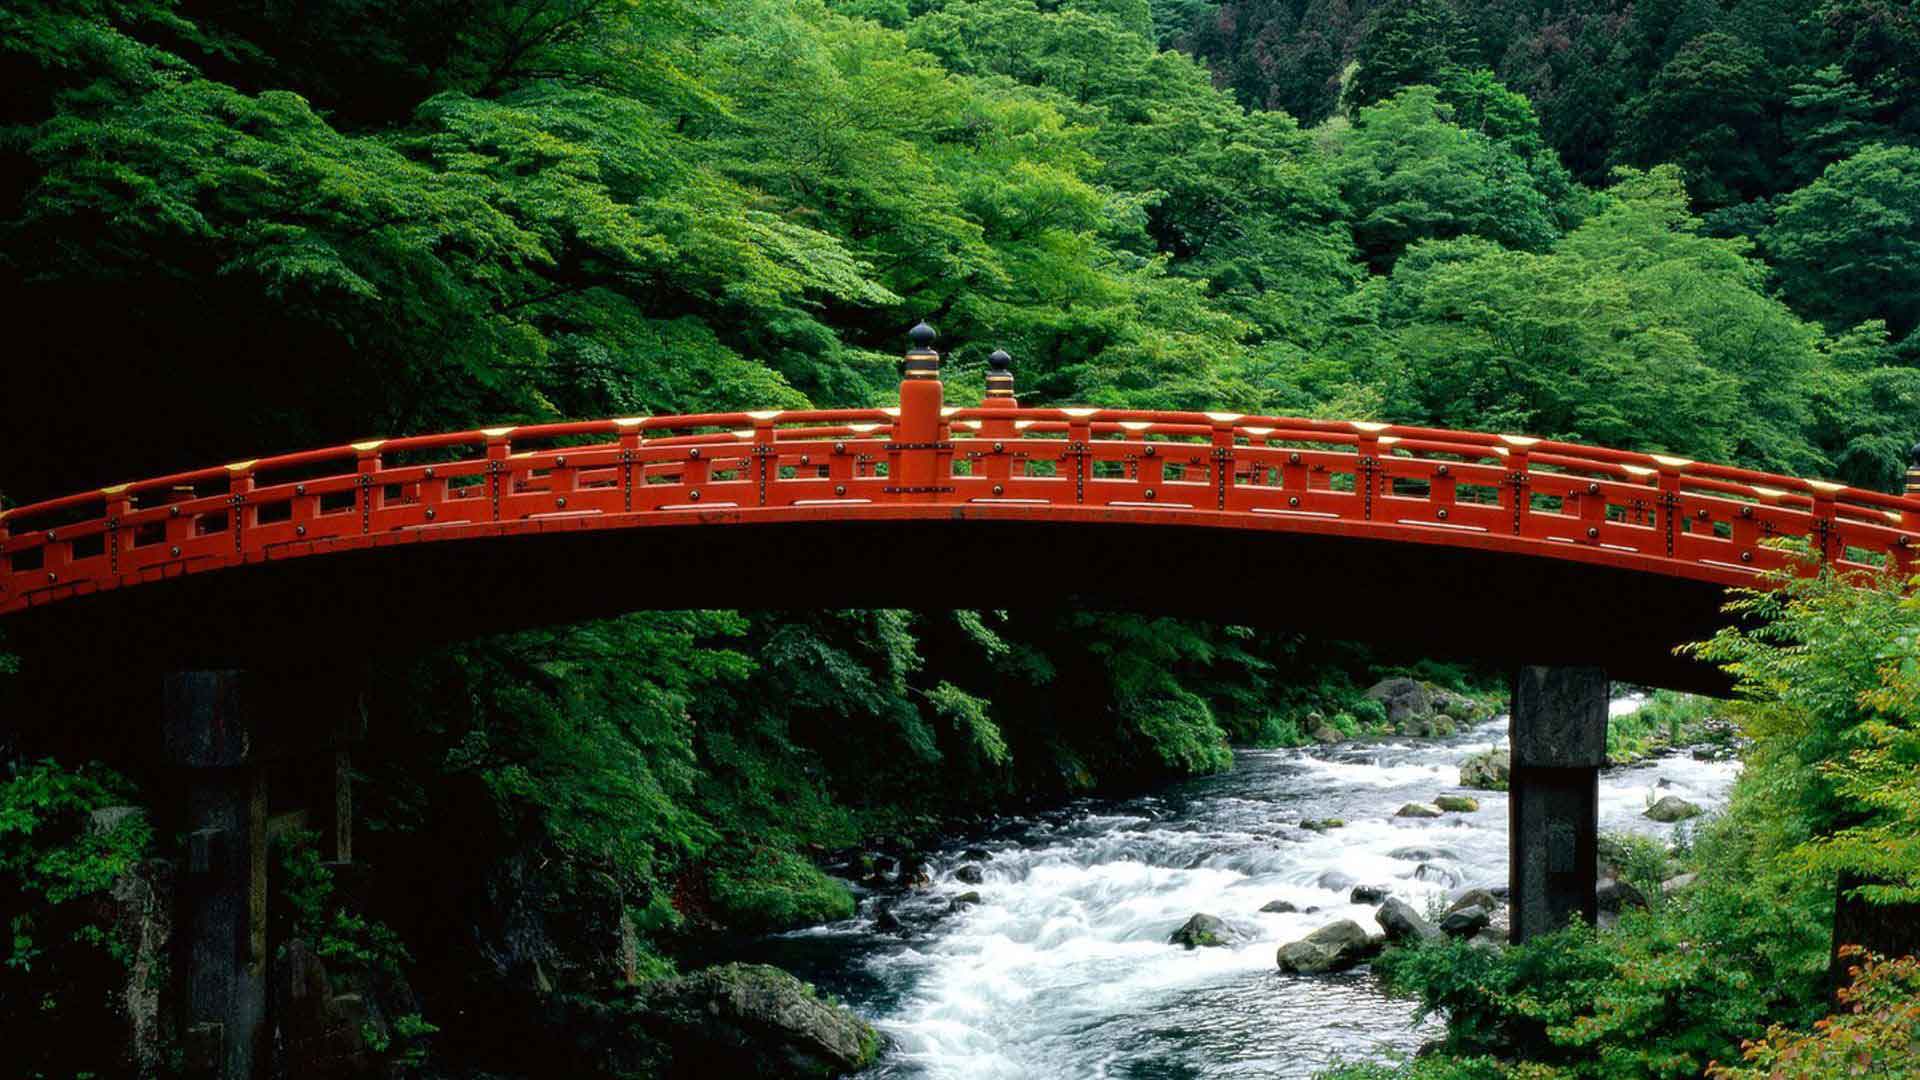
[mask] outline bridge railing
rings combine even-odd
[[[547,522],[631,524],[635,515],[749,515],[773,510],[824,518],[853,507],[907,505],[1096,512],[1145,520],[1169,514],[1210,515],[1213,522],[1525,550],[1730,582],[1794,564],[1770,539],[1800,538],[1818,560],[1850,571],[1914,573],[1920,499],[1664,456],[1516,436],[1368,422],[1221,413],[1018,406],[1004,354],[996,354],[987,401],[971,408],[944,405],[929,339],[910,355],[900,406],[878,409],[751,411],[513,426],[353,443],[130,482],[0,513],[0,613],[87,592],[209,569],[373,543],[425,541],[504,526],[535,529]]]

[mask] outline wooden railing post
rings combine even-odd
[[[938,494],[952,490],[940,473],[943,391],[939,377],[940,355],[931,347],[937,335],[933,328],[922,321],[909,332],[914,346],[907,352],[900,390],[900,407],[890,435],[888,485],[882,490],[896,501],[913,502],[933,501]]]
[[[988,371],[982,409],[986,413],[977,430],[982,438],[994,440],[992,452],[983,459],[984,474],[992,483],[992,493],[997,496],[1005,493],[1005,486],[1011,477],[1015,454],[1008,446],[1019,435],[1012,418],[1018,407],[1013,376],[1010,369],[1011,357],[1004,349],[996,349],[988,358]]]

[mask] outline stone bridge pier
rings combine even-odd
[[[1511,939],[1515,944],[1566,925],[1577,916],[1591,925],[1597,917],[1597,790],[1599,769],[1605,764],[1610,682],[1601,668],[1525,666],[1515,670],[1511,688],[1510,865]]]
[[[266,1075],[270,1054],[268,899],[270,838],[288,829],[319,833],[324,856],[335,868],[352,860],[352,805],[347,744],[365,731],[357,682],[331,669],[294,673],[200,670],[170,672],[162,678],[163,753],[183,780],[185,848],[179,881],[174,954],[179,1031],[188,1076],[237,1080]]]

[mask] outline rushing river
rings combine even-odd
[[[1474,792],[1480,811],[1428,820],[1393,818],[1400,805],[1456,790],[1458,762],[1505,739],[1505,717],[1444,740],[1390,741],[1344,747],[1240,752],[1234,770],[1123,801],[1086,800],[1044,816],[1006,820],[991,834],[936,854],[933,885],[898,898],[870,898],[856,919],[770,941],[771,957],[845,1000],[887,1034],[892,1045],[868,1078],[1070,1078],[1305,1077],[1333,1060],[1410,1052],[1438,1031],[1438,1021],[1414,1025],[1410,1003],[1382,996],[1366,969],[1319,977],[1279,974],[1275,948],[1339,918],[1351,918],[1374,931],[1373,907],[1348,904],[1349,881],[1383,885],[1421,910],[1461,886],[1506,883],[1507,803],[1504,793]],[[1641,767],[1606,770],[1600,784],[1601,829],[1670,835],[1673,830],[1641,815],[1655,786],[1710,809],[1723,804],[1738,765],[1675,755]],[[1188,950],[1166,944],[1168,935],[1196,911],[1218,915],[1248,936],[1237,947]],[[953,878],[973,846],[991,852],[978,886]],[[876,901],[890,903],[905,927],[887,934],[875,929]],[[1298,827],[1302,819],[1344,818],[1345,827],[1318,834]],[[1319,912],[1269,915],[1259,909],[1275,899]],[[953,896],[976,889],[983,902],[945,915]]]

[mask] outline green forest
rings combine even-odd
[[[182,0],[13,0],[0,13],[0,285],[8,300],[0,506],[283,449],[500,423],[895,402],[905,328],[922,318],[940,328],[949,401],[977,402],[991,349],[1011,352],[1022,402],[1373,419],[1594,442],[1898,491],[1920,419],[1920,7],[1895,0],[324,0],[249,5]],[[656,612],[498,637],[384,663],[372,680],[370,752],[356,757],[364,860],[398,873],[364,896],[291,846],[273,916],[321,943],[322,956],[409,984],[419,1000],[372,1055],[395,1076],[650,1075],[568,1030],[614,1023],[635,984],[700,967],[723,937],[850,916],[854,895],[820,868],[828,853],[914,846],[959,820],[1230,768],[1233,746],[1296,746],[1322,721],[1352,736],[1386,721],[1365,686],[1404,671],[1472,695],[1497,689],[1500,674],[1266,630],[1085,610]],[[1848,1053],[1885,1055],[1887,1077],[1915,1063],[1920,974],[1891,960],[1862,974],[1863,1014],[1824,1025],[1835,874],[1869,874],[1876,901],[1920,901],[1920,613],[1897,587],[1816,580],[1747,604],[1750,628],[1702,646],[1735,675],[1749,758],[1730,811],[1676,855],[1711,884],[1602,932],[1580,928],[1509,951],[1406,949],[1380,962],[1389,981],[1450,1021],[1438,1054],[1345,1074],[1448,1080],[1642,1077],[1849,1076]],[[146,828],[84,831],[90,810],[142,799],[139,770],[63,757],[12,761],[0,775],[0,1043],[33,1047],[24,1076],[115,1075],[97,984],[129,959],[90,902],[171,841]],[[32,669],[0,653],[0,726],[53,729],[73,720],[26,691]],[[475,946],[520,911],[539,912],[552,947],[530,962]]]

